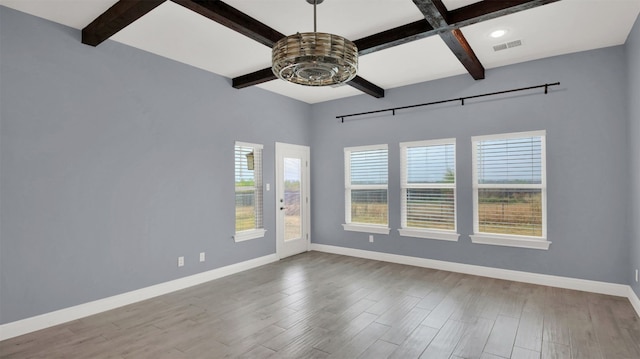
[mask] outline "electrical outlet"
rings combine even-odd
[[[373,235],[369,235],[369,242],[373,243],[374,241],[374,236]]]
[[[201,252],[199,256],[199,258],[200,262],[204,262],[205,260],[205,252]]]
[[[185,257],[181,256],[179,257],[178,258],[178,267],[180,267],[184,266],[184,258]]]

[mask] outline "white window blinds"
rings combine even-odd
[[[388,172],[388,152],[387,145],[345,148],[345,192],[346,214],[346,224],[352,223],[382,225],[388,225],[388,209],[387,194]]]
[[[546,186],[545,131],[473,137],[474,185],[474,229],[476,233],[488,233],[546,238]]]
[[[447,139],[431,141],[410,142],[400,143],[401,157],[401,173],[402,203],[401,212],[402,228],[409,228],[427,230],[449,231],[454,232],[456,228],[456,211],[455,206],[456,202],[455,151],[455,139]]]
[[[236,142],[235,147],[235,223],[236,241],[258,237],[264,234],[263,225],[263,202],[262,179],[262,145],[240,142]]]

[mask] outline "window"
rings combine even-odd
[[[389,234],[388,221],[388,203],[387,199],[388,189],[388,149],[387,145],[368,146],[345,148],[345,216],[346,222],[343,226],[345,230]]]
[[[401,186],[402,190],[401,225],[400,234],[406,236],[456,241],[459,236],[456,232],[456,197],[455,160],[455,139],[400,143],[401,161]]]
[[[546,239],[546,158],[545,131],[530,132],[472,137],[473,153],[474,217],[474,233],[471,237],[474,243],[478,243],[544,249],[548,249],[550,243]]]
[[[262,145],[248,143],[236,142],[235,147],[235,229],[234,240],[237,242],[262,237],[264,236],[265,231],[263,227],[263,202],[262,179]]]

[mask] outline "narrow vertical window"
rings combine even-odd
[[[542,249],[548,249],[550,242],[546,241],[546,156],[545,131],[530,132],[472,137],[473,153],[474,217],[474,234],[472,238],[474,243],[494,244]]]
[[[401,223],[400,235],[406,236],[456,241],[459,236],[456,231],[456,183],[455,138],[429,141],[410,142],[400,143],[401,159],[401,186],[402,190]]]
[[[236,142],[235,147],[235,232],[234,239],[236,242],[256,238],[263,237],[265,232],[263,225],[263,201],[262,178],[262,145],[240,142]]]
[[[344,230],[389,234],[388,221],[388,145],[376,145],[374,146],[366,146],[345,148],[345,221]]]

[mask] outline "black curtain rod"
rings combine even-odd
[[[344,118],[349,117],[371,114],[385,112],[391,112],[395,117],[395,111],[398,110],[406,109],[424,106],[439,104],[450,102],[455,102],[460,101],[462,106],[464,106],[464,101],[468,99],[472,99],[476,98],[496,95],[508,93],[528,90],[540,88],[544,88],[547,95],[549,86],[555,86],[560,85],[560,82],[553,83],[533,86],[514,89],[495,92],[476,95],[452,99],[436,101],[432,102],[413,105],[391,108],[379,110],[357,113],[353,114],[343,115],[336,116],[337,119],[341,119],[341,122],[344,123]]]

